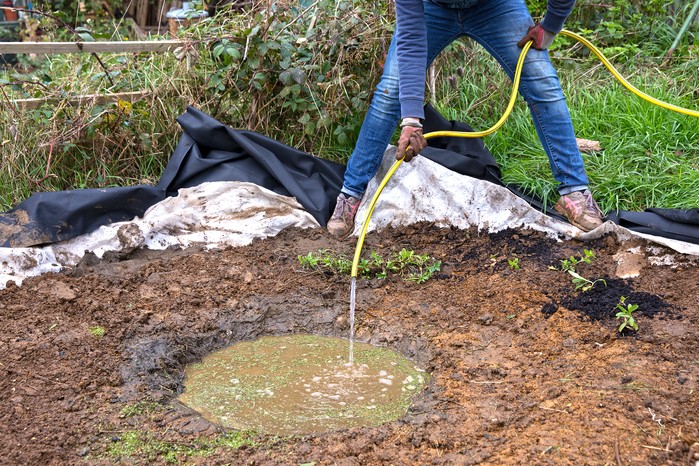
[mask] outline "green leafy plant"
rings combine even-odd
[[[519,259],[520,258],[514,257],[510,259],[508,259],[508,263],[509,267],[513,270],[520,270]]]
[[[575,271],[576,266],[582,263],[591,264],[596,257],[593,250],[584,249],[582,254],[579,254],[578,257],[574,256],[571,256],[567,259],[561,260],[561,270],[568,272],[569,271]]]
[[[334,254],[324,249],[321,249],[314,253],[310,252],[304,256],[298,256],[301,265],[305,268],[328,269],[340,274],[350,273],[352,264],[349,260],[343,257],[334,255]],[[361,271],[367,269],[370,265],[365,259],[364,263],[360,263],[358,269]]]
[[[226,15],[223,23],[217,18],[189,33],[215,39],[210,47],[214,70],[207,75],[206,89],[215,97],[214,114],[227,103],[239,124],[269,134],[279,131],[293,135],[295,145],[307,144],[321,136],[343,144],[352,140],[358,129],[356,120],[347,116],[365,111],[372,87],[368,82],[377,71],[376,62],[383,54],[378,48],[375,36],[388,35],[383,13],[388,7],[388,2],[367,3],[354,0],[319,0],[307,6],[293,4],[253,9],[234,15]],[[200,55],[195,62],[196,68],[211,68],[207,57]]]
[[[575,286],[575,290],[588,291],[594,287],[598,283],[603,283],[606,287],[606,281],[603,279],[599,279],[591,280],[581,275],[576,269],[577,266],[581,264],[591,264],[596,257],[592,250],[585,249],[581,255],[580,253],[577,257],[573,255],[566,259],[561,260],[561,265],[560,269],[554,266],[549,266],[550,269],[563,271],[572,276],[572,282]]]
[[[398,275],[406,280],[421,284],[428,280],[441,269],[441,262],[428,255],[420,255],[411,250],[404,248],[392,254],[387,258],[382,257],[379,253],[372,251],[369,257],[360,259],[357,269],[359,277],[385,279],[392,274]],[[324,249],[297,256],[302,267],[320,270],[328,270],[334,273],[345,274],[351,274],[352,262],[348,259],[334,254]]]
[[[418,270],[407,275],[407,279],[414,282],[419,284],[423,283],[431,278],[433,274],[441,270],[441,261],[435,261],[430,264],[426,266],[423,262],[418,266]]]
[[[298,259],[302,267],[307,268],[314,268],[318,267],[319,261],[318,253],[319,253],[324,250],[320,250],[316,253],[310,252],[305,256],[299,255]]]
[[[632,328],[634,331],[638,331],[638,325],[635,319],[632,314],[638,309],[638,305],[629,303],[626,303],[626,297],[622,296],[617,304],[616,309],[620,310],[616,314],[617,320],[622,318],[622,322],[619,327],[617,331],[622,332],[626,328]]]
[[[96,338],[102,338],[105,334],[105,330],[103,327],[99,326],[93,326],[88,328],[89,333]]]
[[[576,291],[579,290],[584,291],[582,292],[588,291],[594,287],[598,283],[603,283],[606,287],[606,281],[603,279],[590,280],[582,276],[573,270],[568,270],[568,273],[573,277],[572,281],[575,286]]]

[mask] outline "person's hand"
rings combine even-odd
[[[521,48],[532,39],[532,48],[543,50],[548,48],[553,42],[557,34],[546,30],[538,23],[534,26],[530,26],[527,33],[516,45]]]
[[[405,125],[402,128],[400,137],[398,141],[398,145],[396,155],[396,159],[399,160],[403,159],[404,161],[408,162],[428,145],[423,135],[422,127]]]

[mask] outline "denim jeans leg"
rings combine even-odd
[[[361,197],[370,181],[376,174],[384,153],[400,118],[398,67],[395,41],[392,40],[385,62],[383,75],[374,93],[372,101],[361,128],[357,143],[347,165],[344,177],[342,192],[357,198]],[[424,4],[428,31],[428,57],[430,61],[447,45],[459,36],[457,16],[455,11],[437,6],[427,0]]]
[[[357,198],[361,198],[369,182],[375,175],[400,117],[400,108],[398,96],[398,68],[395,56],[396,42],[392,40],[385,62],[383,74],[374,94],[360,131],[357,142],[348,162],[345,171],[342,192]]]
[[[559,193],[566,194],[576,190],[585,189],[589,183],[581,154],[577,146],[572,122],[556,71],[549,58],[548,51],[542,51],[530,48],[525,61],[519,90],[529,107],[538,136],[548,157],[554,178],[559,184]],[[497,60],[512,79],[521,50],[515,45],[527,32],[528,27],[534,24],[530,13],[523,0],[488,0],[481,2],[474,7],[462,12],[462,25],[465,33],[484,46]]]
[[[526,58],[520,86],[520,91],[529,106],[537,133],[548,157],[554,178],[559,182],[559,193],[564,194],[587,187],[588,181],[581,155],[577,147],[571,117],[555,70],[548,57],[548,52],[531,49]],[[522,0],[486,0],[469,9],[455,10],[440,7],[429,1],[424,2],[428,33],[428,57],[430,61],[447,45],[460,35],[467,35],[481,44],[498,60],[512,79],[521,50],[515,45],[533,23],[530,13]],[[392,42],[386,60],[383,75],[375,93],[361,129],[358,141],[347,165],[342,191],[355,197],[361,197],[369,181],[376,173],[384,152],[400,117],[400,106],[398,98],[398,73],[394,42]]]

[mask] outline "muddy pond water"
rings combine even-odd
[[[387,348],[354,342],[353,363],[348,363],[348,341],[344,339],[306,335],[266,337],[253,341],[240,342],[206,356],[201,362],[186,367],[184,384],[185,388],[178,400],[199,412],[210,421],[228,428],[252,430],[275,435],[305,434],[352,427],[377,425],[400,418],[407,412],[412,400],[428,382],[428,375],[399,353]]]

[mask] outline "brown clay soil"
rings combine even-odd
[[[586,243],[554,240],[530,231],[491,234],[421,225],[369,234],[364,250],[387,254],[404,247],[442,260],[440,274],[422,285],[399,279],[359,281],[357,292],[358,339],[399,350],[433,375],[405,417],[385,425],[292,437],[274,437],[245,433],[243,447],[223,445],[229,436],[176,401],[185,365],[215,349],[258,336],[303,333],[343,337],[348,335],[349,277],[302,269],[297,257],[323,248],[352,258],[355,241],[335,241],[323,230],[290,230],[248,246],[223,250],[141,251],[99,259],[87,257],[74,269],[30,279],[0,292],[0,459],[1,464],[271,464],[457,464],[694,465],[699,458],[699,260],[641,241],[623,244],[610,237]],[[587,292],[576,291],[569,274],[549,267],[591,248],[598,258],[576,269],[584,277],[606,280]],[[637,306],[638,332],[618,333],[614,307],[622,296]],[[618,276],[625,263],[641,269],[638,277],[623,279]],[[521,268],[514,270],[507,260],[517,257]],[[104,328],[104,336],[95,335],[94,327]]]

